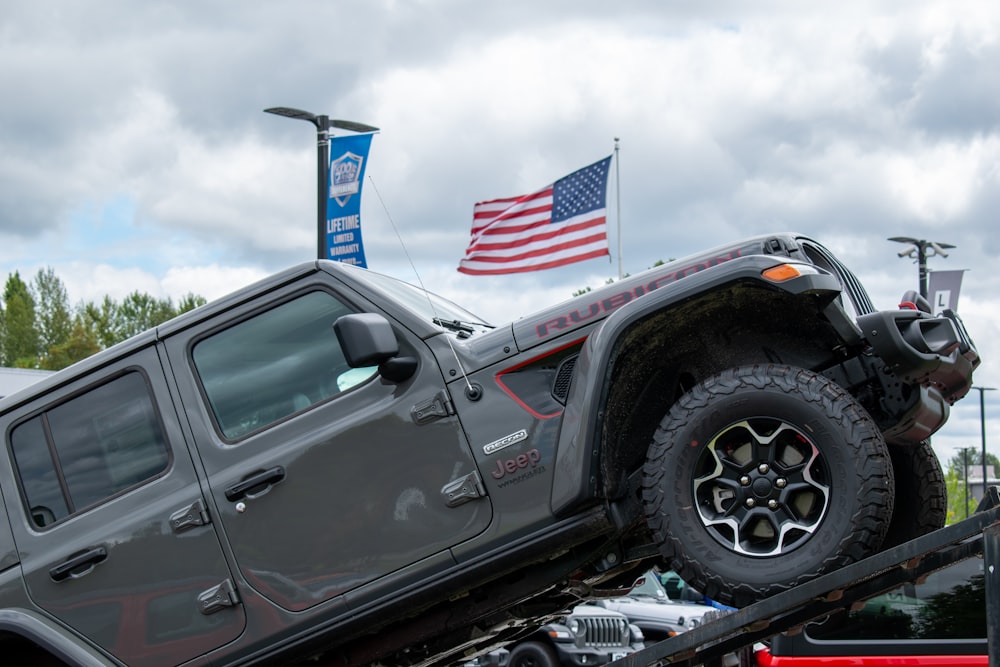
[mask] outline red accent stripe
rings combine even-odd
[[[572,341],[506,369],[496,374],[495,380],[503,392],[507,394],[513,401],[537,419],[548,419],[561,415],[564,409],[560,409],[553,413],[543,415],[534,410],[518,397],[503,381],[502,376],[518,370],[539,360],[545,358],[581,343],[586,340],[586,336]]]

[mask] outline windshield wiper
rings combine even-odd
[[[466,322],[455,319],[451,320],[447,320],[436,317],[431,320],[435,324],[450,330],[458,332],[461,338],[465,338],[475,332],[474,326],[479,326],[492,329],[495,326],[480,322]]]

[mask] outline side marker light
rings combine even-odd
[[[778,283],[782,282],[808,274],[817,274],[819,273],[814,267],[803,264],[782,264],[767,269],[762,272],[762,276],[767,280]]]

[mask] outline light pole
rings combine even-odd
[[[984,395],[985,391],[992,390],[996,390],[996,388],[988,387],[974,386],[970,388],[979,390],[980,396],[981,432],[982,460],[983,487],[983,496],[985,499],[986,493],[987,468],[986,457],[986,431],[985,424]]]
[[[317,259],[327,259],[326,235],[329,169],[329,151],[330,127],[337,128],[359,133],[377,132],[379,128],[352,121],[331,119],[326,115],[316,115],[307,111],[286,107],[274,107],[263,110],[264,112],[295,119],[310,121],[317,129]]]
[[[963,460],[964,481],[965,501],[964,505],[965,509],[965,518],[969,518],[969,484],[968,461],[968,456],[969,448],[963,446],[962,450]]]
[[[928,257],[939,255],[943,257],[949,256],[944,250],[956,247],[952,244],[922,240],[906,237],[891,237],[887,240],[902,243],[910,244],[914,246],[898,253],[899,257],[917,257],[919,275],[919,293],[925,300],[928,296],[927,269],[926,261]]]

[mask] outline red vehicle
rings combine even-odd
[[[962,521],[928,533],[782,593],[737,610],[671,638],[653,644],[615,663],[614,667],[646,667],[657,664],[709,665],[730,664],[733,657],[741,667],[837,666],[976,665],[1000,665],[1000,653],[995,634],[988,638],[986,629],[1000,627],[1000,593],[995,584],[995,575],[1000,569],[1000,487],[989,487],[976,513]]]
[[[756,652],[756,663],[759,667],[834,666],[893,666],[918,665],[922,667],[970,665],[988,665],[984,563],[982,559],[974,557],[953,564],[932,574],[915,584],[909,583],[882,595],[867,600],[860,609],[831,615],[821,622],[808,623],[802,632],[790,636],[779,635],[771,639],[769,646]]]

